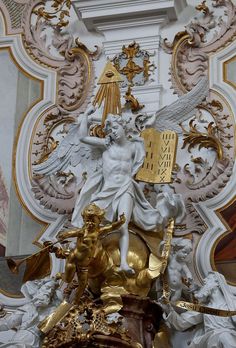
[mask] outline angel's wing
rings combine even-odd
[[[67,185],[63,185],[58,182],[55,175],[46,176],[33,179],[31,182],[32,187],[32,191],[33,191],[36,199],[40,201],[40,204],[44,206],[44,208],[48,209],[59,214],[70,214],[73,210],[78,193],[82,186],[84,182],[81,181],[80,185],[76,184],[76,180],[72,179]]]
[[[101,151],[97,148],[91,147],[85,144],[80,142],[79,137],[79,127],[81,126],[76,124],[72,126],[69,132],[56,148],[45,162],[38,164],[34,166],[33,170],[35,174],[46,175],[50,175],[60,171],[63,171],[70,166],[75,167],[80,164],[82,164],[84,171],[88,172],[97,170],[101,165]]]
[[[181,97],[176,101],[169,105],[164,107],[157,111],[154,126],[156,128],[160,131],[167,130],[173,130],[178,133],[180,132],[180,128],[178,125],[182,122],[192,117],[195,111],[197,110],[193,110],[208,96],[209,92],[208,78],[207,76],[202,78],[198,84],[189,92]]]

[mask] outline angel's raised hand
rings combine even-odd
[[[85,111],[85,115],[88,116],[92,114],[96,111],[96,107],[93,105],[92,105]]]
[[[119,216],[120,220],[120,221],[123,225],[126,221],[126,218],[124,213]]]

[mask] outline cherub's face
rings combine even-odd
[[[186,246],[187,247],[185,247],[181,249],[176,252],[176,256],[177,260],[181,261],[185,261],[187,257],[190,253],[192,250],[192,249]]]
[[[122,139],[124,136],[125,138],[125,131],[122,125],[117,122],[112,122],[109,128],[109,129],[111,133],[112,138],[116,141]]]
[[[94,215],[90,216],[85,219],[86,228],[87,226],[88,230],[92,230],[100,225],[101,221],[101,220],[98,216]]]

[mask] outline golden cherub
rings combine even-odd
[[[68,283],[72,282],[76,272],[77,274],[79,286],[76,291],[74,302],[78,303],[88,283],[88,270],[90,264],[102,247],[99,237],[100,233],[109,232],[120,228],[122,224],[124,224],[126,220],[124,214],[120,215],[120,219],[117,221],[100,227],[100,225],[105,215],[105,211],[93,203],[86,206],[82,214],[84,225],[83,227],[59,233],[58,238],[60,241],[68,238],[77,237],[76,246],[69,254],[66,259],[65,272],[57,275],[57,277]]]

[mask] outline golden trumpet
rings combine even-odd
[[[44,242],[44,247],[39,251],[25,258],[20,260],[16,260],[9,258],[7,260],[7,264],[12,273],[17,274],[19,273],[19,267],[20,267],[22,263],[26,262],[26,267],[24,279],[26,280],[27,279],[36,276],[36,274],[40,274],[41,272],[46,273],[48,272],[48,268],[50,268],[50,264],[49,253],[55,253],[59,252],[61,248],[54,247],[54,245],[60,242],[61,244],[68,243],[68,241],[60,241],[60,240],[53,243],[49,241]],[[64,258],[64,257],[63,253],[58,253],[60,258]],[[32,272],[35,273],[35,274],[31,274]]]
[[[9,259],[11,258],[7,259],[7,264],[12,273],[17,274],[19,273],[19,268],[22,263],[26,261],[27,258],[25,258],[21,260],[19,260]]]
[[[26,257],[26,258],[20,260],[16,260],[9,258],[7,260],[7,264],[9,268],[12,272],[12,273],[17,274],[19,273],[19,268],[21,264],[30,259],[36,256],[38,256],[42,253],[47,249],[48,249],[58,242],[52,243],[48,241],[47,241],[43,243],[45,244],[44,248],[43,248],[39,251],[31,255]]]

